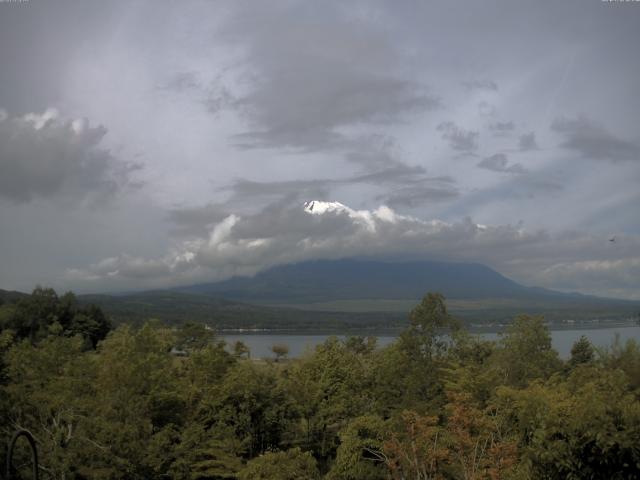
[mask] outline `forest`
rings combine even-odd
[[[0,308],[0,437],[3,448],[14,431],[25,428],[36,438],[41,479],[71,479],[406,480],[447,479],[640,479],[640,346],[635,340],[596,349],[584,336],[574,344],[569,358],[563,360],[552,347],[550,334],[542,317],[518,315],[495,343],[469,334],[461,323],[448,313],[444,296],[429,292],[410,313],[408,325],[394,343],[381,349],[372,337],[331,338],[303,358],[287,359],[285,348],[273,359],[255,359],[243,343],[227,345],[206,325],[186,322],[182,327],[169,327],[152,319],[141,326],[119,325],[116,329],[98,307],[79,304],[72,292],[59,296],[51,289],[37,288],[31,296],[7,301]],[[18,474],[29,472],[30,464],[25,444],[20,444],[14,459]]]

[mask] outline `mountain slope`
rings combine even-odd
[[[297,309],[250,305],[226,300],[211,296],[172,291],[157,290],[116,296],[106,295],[78,295],[79,302],[87,304],[92,303],[98,305],[110,316],[116,324],[123,323],[140,324],[150,319],[157,319],[168,325],[179,325],[189,321],[203,322],[221,329],[269,329],[278,330],[341,329],[391,328],[403,325],[406,321],[406,315],[398,312],[341,312],[303,311]]]
[[[520,285],[486,266],[474,263],[456,263],[425,261],[394,263],[348,259],[315,261],[275,267],[251,277],[236,277],[222,282],[196,285],[179,289],[185,292],[219,296],[224,298],[255,303],[307,303],[354,299],[372,299],[417,300],[430,291],[439,292],[449,299],[482,299],[493,298],[527,300],[559,299],[576,300],[576,294],[565,294],[539,288],[531,288]],[[596,297],[577,296],[585,300]]]
[[[7,303],[15,303],[23,298],[27,298],[29,295],[25,293],[16,291],[11,291],[0,289],[0,304]]]

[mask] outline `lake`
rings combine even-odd
[[[239,340],[245,343],[250,349],[252,358],[266,358],[274,356],[270,347],[275,344],[286,344],[289,348],[289,357],[299,357],[307,351],[312,351],[317,345],[322,343],[332,335],[326,334],[300,334],[258,333],[243,333],[225,334],[221,336],[229,345]],[[623,343],[630,339],[640,340],[640,326],[628,326],[624,327],[593,329],[551,330],[553,347],[558,351],[561,357],[568,358],[573,343],[583,335],[587,337],[594,346],[601,347],[611,346],[617,333]],[[397,338],[397,334],[372,334],[378,338],[378,346],[385,346],[391,343]],[[476,333],[483,338],[490,340],[497,340],[499,336],[498,332]],[[351,335],[372,335],[371,332],[363,333],[355,332]],[[344,340],[345,335],[334,335]]]

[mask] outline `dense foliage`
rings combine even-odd
[[[566,362],[551,348],[550,334],[540,317],[519,316],[496,343],[470,336],[448,313],[442,295],[430,294],[411,312],[409,326],[395,343],[378,349],[373,338],[330,339],[302,359],[287,359],[285,345],[273,349],[278,361],[252,359],[244,345],[225,346],[203,325],[187,324],[177,331],[150,321],[138,329],[124,325],[112,331],[98,308],[78,307],[70,293],[58,298],[53,291],[38,289],[31,298],[0,306],[0,433],[6,440],[15,429],[26,428],[37,438],[44,479],[199,479],[326,480],[527,479],[640,478],[640,347],[634,341],[597,352],[584,337],[577,342]]]

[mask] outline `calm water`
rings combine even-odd
[[[276,344],[286,344],[289,348],[289,357],[299,357],[307,351],[312,351],[315,346],[322,343],[332,335],[324,334],[282,334],[249,333],[245,334],[236,334],[224,335],[223,338],[230,344],[238,340],[242,341],[250,348],[252,357],[257,358],[274,357],[270,347]],[[595,346],[601,347],[610,346],[617,333],[623,343],[632,338],[640,342],[640,326],[630,326],[604,329],[555,330],[551,331],[553,346],[562,357],[568,357],[573,343],[583,335],[587,337]],[[396,339],[398,335],[383,334],[378,336],[378,346],[386,346]],[[499,338],[499,333],[479,333],[481,337],[491,340]],[[370,335],[370,333],[362,333],[362,335]],[[345,338],[344,336],[336,335],[340,338]]]

